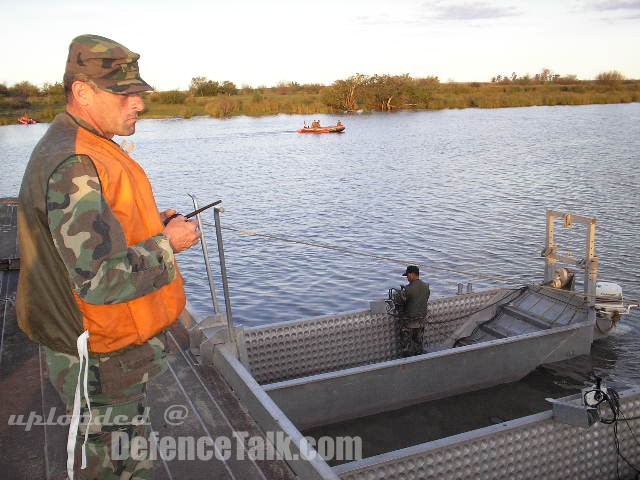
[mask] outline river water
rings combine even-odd
[[[172,207],[184,213],[193,209],[187,193],[196,194],[202,203],[223,199],[222,225],[377,256],[373,258],[227,230],[223,230],[234,318],[238,324],[250,325],[302,318],[367,308],[370,300],[384,298],[389,287],[401,285],[405,263],[422,264],[421,277],[430,283],[432,298],[454,295],[457,283],[473,282],[474,290],[500,285],[542,281],[544,266],[540,253],[545,241],[545,211],[549,208],[597,218],[597,252],[600,258],[600,278],[622,284],[627,299],[640,299],[640,262],[637,249],[640,236],[640,104],[454,110],[357,115],[340,118],[347,127],[344,134],[300,135],[295,130],[317,118],[324,124],[335,124],[337,116],[310,117],[283,115],[262,118],[141,120],[132,141],[137,145],[132,155],[148,171],[161,209]],[[557,385],[579,386],[594,371],[615,384],[640,384],[637,359],[640,342],[637,311],[623,320],[613,336],[595,343],[591,357],[542,375]],[[4,166],[0,182],[0,196],[16,196],[28,155],[47,125],[19,126],[0,126],[0,144]],[[201,255],[196,250],[179,256],[192,306],[200,313],[209,314],[212,309]],[[560,251],[583,256],[585,229],[577,225],[569,231],[558,228]],[[216,239],[210,227],[205,229],[213,253]],[[219,272],[216,255],[212,255],[214,272]],[[211,225],[213,216],[208,212],[203,219]],[[487,280],[486,275],[508,281]]]

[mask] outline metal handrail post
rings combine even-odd
[[[545,260],[545,273],[544,280],[546,284],[553,280],[556,266],[556,260],[552,254],[555,253],[556,246],[555,241],[555,216],[553,210],[547,210],[546,221],[546,240],[545,249],[546,253]]]
[[[585,264],[585,294],[591,307],[595,306],[596,300],[596,287],[599,270],[599,259],[596,254],[595,241],[596,243],[596,220],[592,219],[587,225],[587,239]]]
[[[214,314],[217,314],[221,313],[220,307],[216,291],[215,280],[210,265],[208,250],[203,228],[201,221],[200,214],[197,214],[196,217],[199,229],[202,235],[200,239],[201,246],[205,262],[205,266],[214,308]],[[199,206],[196,195],[188,194],[191,198],[194,206],[194,210],[198,210]]]
[[[233,343],[237,350],[236,340],[233,329],[232,309],[231,307],[230,292],[226,267],[226,262],[224,252],[220,215],[221,209],[214,207],[214,214],[216,234],[220,262],[220,266],[225,302],[227,321],[228,337],[229,341]]]

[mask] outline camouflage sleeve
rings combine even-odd
[[[126,302],[151,293],[168,284],[176,278],[175,258],[168,238],[161,233],[135,245],[128,245],[122,228],[102,194],[101,184],[93,162],[88,156],[77,155],[69,158],[56,169],[49,179],[47,194],[47,216],[54,243],[66,266],[73,285],[80,297],[88,303],[99,305]]]

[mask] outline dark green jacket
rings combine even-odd
[[[404,316],[409,318],[418,317],[425,317],[427,313],[427,305],[430,294],[430,290],[428,284],[419,279],[416,279],[408,284],[405,288],[406,294],[406,301],[404,307]]]

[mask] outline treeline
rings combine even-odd
[[[617,71],[603,72],[593,80],[578,80],[575,75],[558,75],[547,68],[535,75],[496,75],[490,82],[442,83],[438,77],[414,78],[409,75],[368,75],[358,74],[339,80],[328,86],[317,84],[299,84],[295,82],[282,82],[273,87],[236,86],[233,82],[212,80],[199,76],[192,79],[188,90],[157,91],[148,95],[144,117],[188,117],[204,115],[220,118],[238,115],[250,115],[336,113],[362,111],[392,111],[404,109],[489,108],[543,105],[575,105],[605,103],[640,102],[640,80],[627,80]],[[49,121],[66,107],[62,83],[46,84],[39,88],[26,80],[9,87],[0,83],[0,124],[14,124],[19,116],[27,114],[41,122]]]
[[[546,68],[533,76],[527,74],[520,76],[515,72],[510,75],[499,75],[492,77],[491,82],[493,83],[526,85],[555,83],[556,84],[574,84],[579,82],[576,75],[561,75]],[[600,84],[611,85],[618,84],[625,80],[624,76],[619,72],[613,69],[613,71],[603,72],[597,75],[595,81]]]
[[[491,83],[450,83],[442,84],[437,77],[431,77],[415,79],[408,75],[377,75],[369,76],[358,74],[343,80],[338,80],[331,86],[323,90],[322,97],[324,103],[336,109],[345,111],[368,110],[388,111],[409,108],[432,109],[476,107],[481,108],[516,107],[538,105],[574,105],[578,104],[635,102],[640,101],[639,89],[640,81],[626,81],[618,71],[605,72],[598,75],[595,81],[579,81],[575,75],[563,76],[554,73],[548,69],[544,69],[533,77],[528,75],[519,76],[515,73],[508,77],[499,75],[492,78]]]
[[[27,81],[22,81],[10,87],[0,83],[0,125],[12,124],[16,123],[18,117],[24,114],[34,116],[37,114],[38,121],[50,121],[58,113],[64,110],[65,100],[64,88],[61,82],[51,84],[46,82],[41,88]]]

